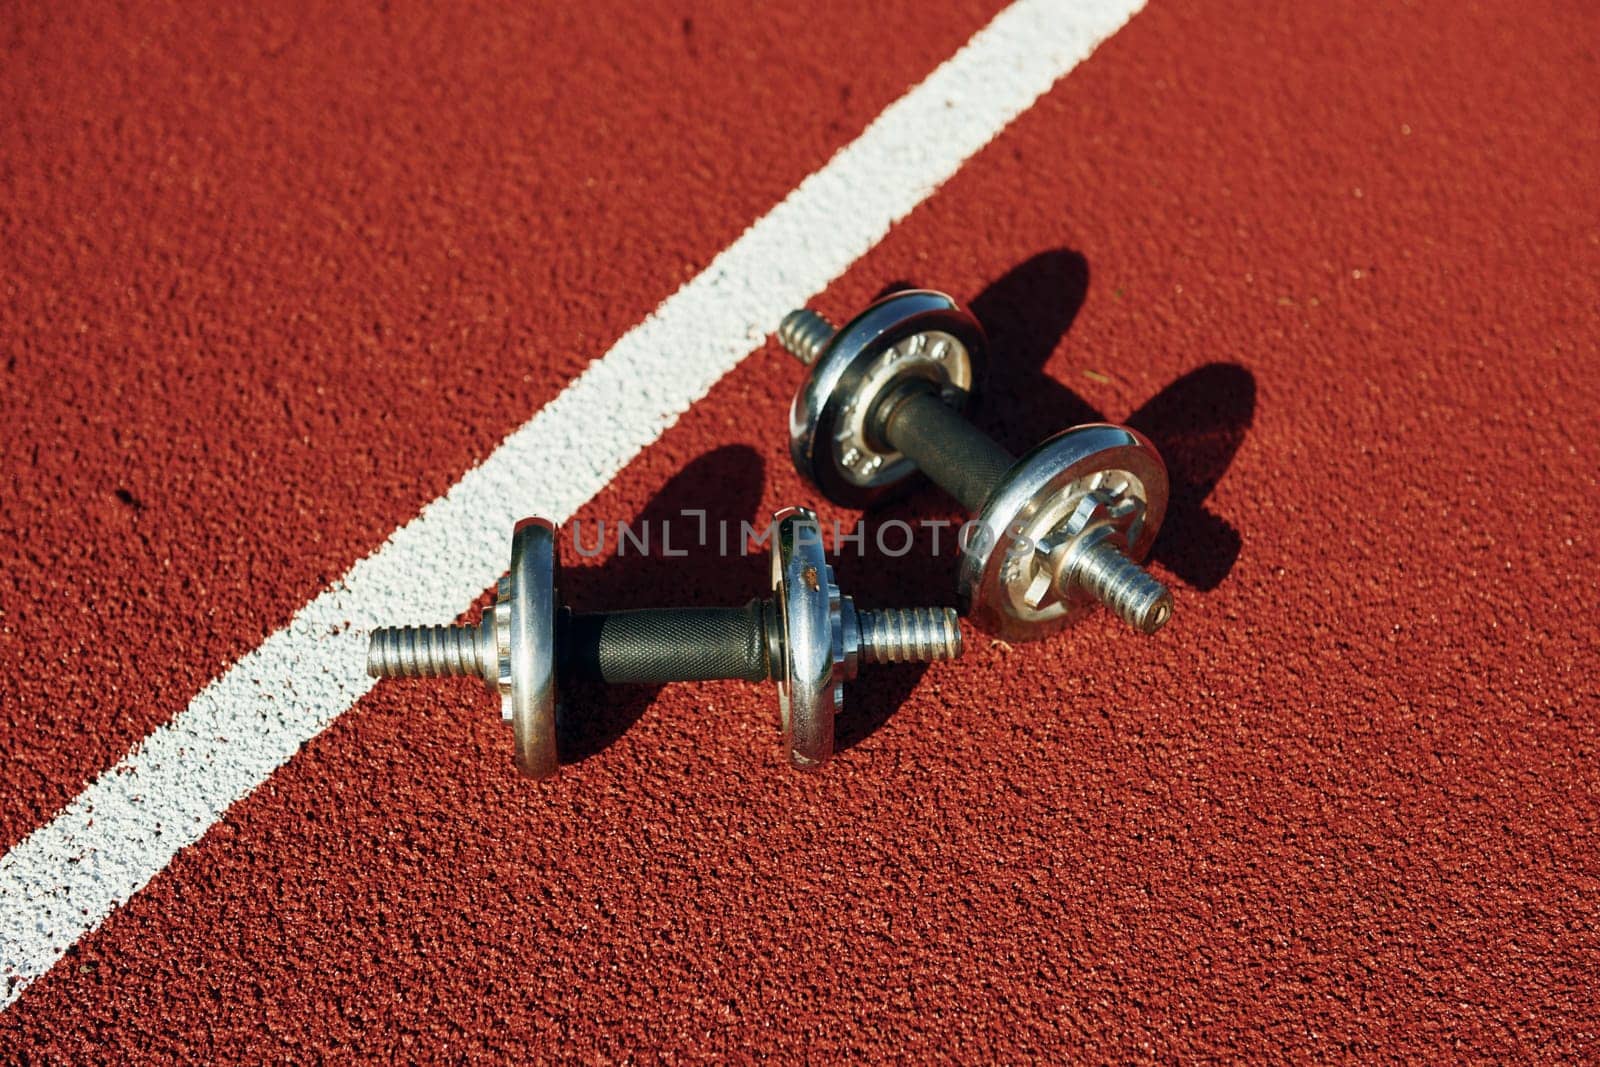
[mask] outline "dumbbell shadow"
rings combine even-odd
[[[841,587],[850,590],[862,603],[876,604],[918,599],[954,606],[954,583],[951,577],[955,532],[962,520],[940,529],[939,556],[932,554],[931,528],[920,522],[950,520],[950,503],[937,493],[918,494],[915,500],[903,500],[860,516],[860,528],[852,530],[853,515],[841,518],[839,528],[824,530]],[[928,664],[904,664],[880,667],[859,679],[837,722],[836,745],[841,751],[858,745],[879,729],[912,695],[928,670]],[[892,525],[896,518],[905,523],[905,529]],[[850,539],[857,532],[860,541]]]
[[[604,542],[610,553],[601,564],[585,565],[585,554],[597,554],[598,520],[562,530],[562,599],[578,612],[624,604],[631,608],[668,607],[737,607],[770,594],[771,564],[766,546],[740,548],[744,523],[765,535],[771,516],[760,514],[764,469],[760,456],[747,446],[727,446],[698,457],[675,476],[628,522],[634,530],[649,530],[650,551],[618,551],[618,531],[609,527]],[[606,684],[564,679],[557,728],[561,763],[579,762],[606,749],[632,727],[661,692],[660,684]],[[847,685],[845,711],[834,720],[833,749],[846,749],[876,728],[908,697],[922,675],[925,664],[876,664]],[[750,686],[750,712],[768,717],[777,729],[775,698],[769,686]],[[662,531],[670,527],[673,556],[663,555]],[[704,544],[698,515],[705,511]],[[873,608],[892,601],[873,601],[863,605]],[[921,598],[903,595],[893,603]],[[823,545],[832,545],[827,530]],[[719,524],[726,523],[726,542]]]
[[[1176,379],[1124,421],[1150,438],[1166,462],[1171,482],[1167,515],[1151,554],[1191,588],[1208,592],[1227,578],[1242,544],[1237,529],[1205,507],[1205,499],[1229,466],[1253,420],[1256,395],[1255,377],[1240,364],[1209,363]],[[972,303],[973,312],[989,333],[990,351],[988,381],[973,421],[1017,455],[1067,426],[1111,420],[1072,389],[1044,372],[1044,367],[1072,325],[1087,296],[1090,274],[1086,258],[1071,249],[1054,249],[1029,258],[987,287]],[[865,515],[865,531],[869,552],[875,549],[880,532],[894,545],[902,539],[893,524],[906,523],[918,532],[917,549],[890,567],[870,566],[850,575],[864,597],[891,595],[893,586],[951,587],[957,558],[952,538],[946,537],[935,556],[923,521],[951,520],[957,527],[967,516],[941,494],[922,491]],[[895,284],[882,295],[908,286]]]
[[[762,529],[766,520],[759,516],[765,473],[763,460],[753,448],[732,444],[697,457],[672,477],[635,516],[624,519],[581,516],[575,532],[571,523],[560,531],[562,599],[581,611],[624,605],[631,607],[732,607],[767,594],[770,564],[764,552],[739,553],[737,546],[741,521]],[[558,729],[562,764],[576,763],[597,754],[618,740],[646,711],[663,687],[645,684],[611,685],[576,680],[563,682]],[[641,551],[632,541],[618,554],[618,521],[626,521],[634,531],[649,530],[649,551]],[[750,687],[750,708],[777,719],[772,693]],[[600,521],[605,521],[605,562],[588,566],[584,554],[596,550]],[[728,523],[729,554],[719,552],[718,521]],[[701,529],[697,513],[704,511],[708,544],[699,544]],[[671,556],[663,555],[662,530],[670,529]],[[574,546],[575,533],[583,553]]]
[[[1242,540],[1233,525],[1206,509],[1203,502],[1232,461],[1253,420],[1256,398],[1255,376],[1240,364],[1215,362],[1200,367],[1176,379],[1124,421],[1153,440],[1167,465],[1171,482],[1168,512],[1151,555],[1194,589],[1207,592],[1221,583],[1237,559]],[[991,353],[988,399],[981,405],[977,420],[1004,443],[1020,450],[1065,427],[1081,422],[1111,420],[1067,386],[1045,373],[1043,367],[1069,330],[1088,294],[1090,271],[1086,259],[1074,250],[1056,249],[1033,256],[997,280],[973,301],[974,312],[990,331]]]
[[[756,520],[764,479],[762,459],[748,446],[726,446],[686,465],[630,522],[655,532],[671,523],[680,557],[660,553],[612,554],[599,566],[585,566],[570,537],[563,537],[564,597],[580,610],[604,604],[734,606],[764,594],[770,577],[765,554],[738,552],[738,523]],[[1205,499],[1235,455],[1254,416],[1255,380],[1238,364],[1212,363],[1180,376],[1125,421],[1153,440],[1166,462],[1172,482],[1167,517],[1151,554],[1191,587],[1204,591],[1219,585],[1236,561],[1242,539],[1232,525],[1204,508]],[[989,331],[992,352],[986,398],[975,421],[1017,454],[1067,426],[1108,420],[1075,391],[1044,373],[1043,367],[1072,325],[1088,292],[1089,269],[1081,253],[1061,248],[1031,257],[988,287],[971,305]],[[953,587],[956,533],[967,516],[940,494],[921,492],[863,515],[861,542],[841,545],[833,558],[841,586],[867,604],[890,604],[919,599],[919,591]],[[573,681],[564,690],[560,723],[562,762],[577,762],[605,749],[634,724],[660,692],[660,685],[604,686]],[[836,749],[848,749],[872,734],[910,697],[928,668],[924,663],[881,667],[857,680],[836,727]],[[698,544],[699,523],[683,512],[705,510],[711,533],[706,545]],[[718,552],[718,520],[730,524],[729,553]],[[591,529],[579,539],[592,547],[598,531]],[[931,533],[940,522],[938,545]]]

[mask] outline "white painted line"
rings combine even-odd
[[[37,978],[291,757],[374,686],[364,673],[366,630],[377,625],[453,618],[500,574],[513,521],[532,513],[562,523],[767,337],[786,312],[825,288],[1022,112],[1143,6],[1143,0],[1022,0],[1007,9],[754,225],[445,494],[205,689],[44,825],[0,859],[0,1009]]]

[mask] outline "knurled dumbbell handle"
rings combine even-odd
[[[741,608],[669,608],[590,613],[559,612],[556,653],[559,673],[568,678],[617,683],[658,683],[735,679],[757,682],[777,678],[772,665],[784,655],[773,601],[758,599]],[[375,677],[482,676],[493,685],[500,679],[498,658],[483,625],[375,628],[369,640],[368,673]],[[866,663],[912,663],[954,658],[961,653],[961,635],[954,609],[933,607],[856,610],[848,597],[841,608],[856,620],[856,653]]]
[[[891,447],[914,461],[922,473],[957,500],[968,512],[979,513],[1001,478],[1015,463],[1015,458],[961,414],[949,407],[934,392],[919,389],[897,400],[883,424],[884,436]]]
[[[659,683],[729,679],[761,681],[777,678],[773,663],[784,656],[773,600],[756,599],[741,608],[665,608],[592,613],[561,613],[558,636],[559,669],[566,677],[616,683]],[[847,597],[842,608],[856,620],[854,652],[866,663],[909,663],[951,659],[961,654],[961,636],[955,611],[947,608],[856,609]]]
[[[742,608],[669,608],[590,613],[564,613],[558,640],[561,670],[569,677],[613,683],[660,683],[732,679],[761,682],[770,678],[762,600],[753,600]]]

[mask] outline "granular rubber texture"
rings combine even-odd
[[[1127,421],[1159,445],[1174,485],[1150,566],[1177,601],[1168,628],[1145,640],[1100,613],[1053,641],[1013,646],[970,632],[962,661],[864,671],[848,695],[835,758],[816,776],[786,770],[770,691],[743,682],[571,688],[561,775],[532,784],[509,767],[513,741],[478,681],[381,682],[0,1013],[0,1060],[11,1062],[541,1061],[1594,1063],[1600,1044],[1600,622],[1600,223],[1600,6],[1573,0],[1375,3],[1155,0],[808,305],[841,318],[896,281],[949,291],[984,322],[993,351],[977,423],[1013,453],[1076,421]],[[13,846],[450,485],[990,18],[994,3],[725,3],[186,5],[86,2],[9,5],[0,40],[0,542],[0,837]],[[863,517],[814,499],[790,466],[782,429],[804,369],[773,342],[738,366],[576,514],[588,524],[709,510],[711,529],[811,501],[825,530]],[[575,605],[738,605],[767,579],[765,553],[588,557],[563,548],[563,594]],[[953,528],[893,558],[896,520],[960,523],[956,506],[931,490],[865,515],[864,542],[835,555],[839,583],[865,604],[922,602],[954,587]]]

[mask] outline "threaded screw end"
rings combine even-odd
[[[1076,585],[1088,591],[1126,623],[1145,634],[1154,634],[1170,620],[1173,608],[1172,596],[1167,588],[1108,541],[1101,541],[1082,553],[1071,573]]]
[[[957,613],[953,608],[924,608],[858,610],[857,619],[860,635],[860,658],[867,663],[929,662],[960,657],[963,648]]]
[[[814,363],[835,335],[836,329],[825,317],[809,309],[801,308],[788,313],[781,322],[777,335],[781,345],[806,365]]]
[[[438,625],[414,627],[385,627],[373,631],[370,636],[367,666],[369,675],[380,678],[413,677],[483,676],[479,626]]]

